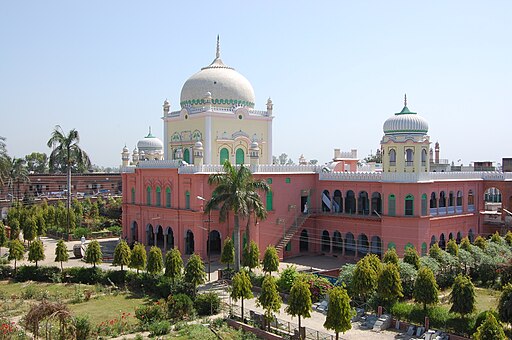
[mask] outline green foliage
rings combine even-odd
[[[194,306],[198,314],[202,316],[214,315],[220,313],[220,306],[221,300],[218,294],[214,292],[207,292],[202,294],[198,294],[195,300]]]
[[[18,219],[16,218],[12,218],[8,219],[8,224],[11,229],[10,232],[10,239],[13,240],[18,239],[20,234],[20,223]]]
[[[475,310],[476,300],[474,288],[473,284],[469,278],[460,274],[456,278],[454,283],[452,287],[452,291],[450,295],[450,301],[452,305],[450,312],[458,313],[464,316],[471,313]]]
[[[327,314],[326,319],[324,323],[324,327],[333,331],[336,332],[337,338],[339,332],[345,333],[346,331],[351,329],[351,319],[354,314],[352,309],[350,306],[350,300],[346,290],[341,287],[334,287],[329,293],[329,300]]]
[[[201,258],[196,254],[192,254],[189,258],[186,265],[185,270],[184,276],[185,280],[193,285],[194,289],[196,289],[198,285],[202,284],[206,282],[206,276],[205,267],[203,262]]]
[[[101,263],[102,261],[102,253],[100,245],[98,241],[96,240],[92,240],[88,245],[85,252],[85,256],[84,258],[86,263],[93,264],[93,267],[96,267],[96,265]]]
[[[277,283],[280,291],[285,293],[289,293],[294,282],[298,276],[300,274],[298,274],[296,266],[292,265],[287,265],[287,267],[283,270],[282,271],[278,280]]]
[[[390,311],[394,318],[398,320],[409,320],[409,317],[415,305],[410,303],[404,302],[397,302],[392,305]]]
[[[434,243],[431,247],[429,251],[429,256],[434,259],[438,261],[441,261],[442,255],[442,250],[437,243]]]
[[[250,271],[255,268],[259,266],[259,260],[260,254],[258,246],[252,239],[251,242],[245,246],[243,253],[243,258],[242,265],[248,267]]]
[[[461,241],[459,245],[459,249],[462,249],[469,252],[471,248],[471,244],[468,237],[466,235]]]
[[[510,284],[505,285],[499,299],[497,311],[498,311],[500,320],[506,323],[512,323],[512,284],[508,283]]]
[[[111,264],[115,265],[119,265],[121,266],[121,270],[123,270],[123,266],[128,265],[129,265],[131,256],[131,250],[126,241],[125,240],[121,240],[116,246],[114,253],[113,263]]]
[[[37,268],[37,266],[38,261],[41,261],[45,259],[44,248],[42,241],[38,240],[36,240],[31,243],[29,247],[28,260],[31,262],[35,262]]]
[[[512,246],[512,232],[510,231],[508,231],[504,238],[506,242],[509,246]]]
[[[477,236],[474,242],[474,245],[478,247],[484,251],[487,246],[487,241],[481,236]]]
[[[146,264],[146,251],[144,245],[140,243],[136,243],[138,244],[135,244],[132,250],[129,267],[137,270],[137,273],[145,268]]]
[[[454,239],[450,239],[452,240],[449,240],[446,247],[446,251],[453,256],[457,256],[458,254],[459,248],[455,240]]]
[[[1,247],[5,246],[7,242],[7,238],[4,224],[0,220],[0,247]]]
[[[426,305],[430,304],[434,304],[438,302],[438,288],[433,272],[429,269],[423,266],[418,272],[414,288],[413,297],[416,301],[423,304],[425,311],[426,309]]]
[[[263,281],[260,294],[257,299],[257,305],[262,307],[265,312],[264,314],[267,321],[268,322],[273,319],[273,314],[279,312],[281,305],[282,301],[281,297],[278,292],[277,288],[276,281],[272,276],[266,275]]]
[[[502,244],[503,242],[503,240],[499,234],[499,233],[497,230],[491,237],[491,242],[498,244]]]
[[[75,329],[75,334],[76,340],[85,340],[89,339],[89,337],[92,331],[92,326],[88,316],[84,315],[85,316],[77,316],[73,318],[73,325]]]
[[[288,300],[288,305],[285,310],[286,313],[292,316],[299,316],[299,325],[300,323],[300,317],[307,318],[311,317],[312,306],[311,293],[308,284],[304,281],[299,279],[295,281],[291,289],[290,294]]]
[[[135,309],[135,316],[139,321],[145,330],[150,324],[164,320],[166,316],[166,312],[164,308],[164,303],[158,301],[154,303],[141,306]]]
[[[397,265],[393,263],[387,263],[384,268],[381,272],[378,278],[377,295],[381,301],[385,301],[388,307],[393,301],[403,297],[401,280],[399,270]]]
[[[399,271],[400,275],[401,283],[403,290],[404,297],[408,299],[412,298],[414,288],[414,284],[417,276],[417,271],[414,266],[408,263],[401,261],[399,264]]]
[[[17,261],[22,260],[23,260],[24,256],[24,252],[25,250],[23,244],[17,239],[10,241],[9,247],[9,251],[8,260],[14,260],[15,262],[15,272],[16,270],[16,265]]]
[[[359,298],[365,303],[368,299],[374,292],[377,287],[377,281],[379,273],[375,269],[372,265],[369,257],[366,256],[357,262],[356,267],[354,271],[352,284],[351,291]]]
[[[313,302],[317,302],[324,298],[327,294],[330,289],[334,286],[325,278],[314,274],[300,274],[298,279],[304,280],[309,286],[311,294],[311,298]]]
[[[90,268],[82,267],[72,267],[64,269],[63,274],[62,272],[63,281],[71,283],[95,284],[104,282],[105,275],[104,271],[99,268],[95,267]]]
[[[92,230],[88,228],[84,227],[80,227],[75,229],[74,228],[73,236],[74,238],[79,239],[83,236],[83,237],[88,238],[91,236],[92,232]]]
[[[188,296],[184,294],[177,294],[175,295],[170,295],[167,300],[167,313],[168,317],[174,320],[182,320],[192,318],[195,312],[193,300]]]
[[[56,282],[60,281],[59,268],[55,267],[48,267],[42,266],[44,267],[26,266],[20,266],[17,271],[14,277],[16,281],[21,282],[29,281],[46,282]]]
[[[162,253],[160,248],[153,245],[150,249],[148,257],[147,265],[147,269],[148,273],[153,274],[158,274],[162,272],[163,268],[163,264]]]
[[[356,264],[344,264],[340,269],[339,275],[337,280],[336,285],[340,286],[344,286],[350,296],[354,296],[354,295],[351,290],[351,283],[353,279],[354,272],[356,268]]]
[[[248,273],[244,270],[242,270],[234,275],[231,287],[230,296],[235,302],[241,299],[243,304],[243,299],[249,299],[253,297],[252,288],[252,284],[249,277]]]
[[[497,320],[499,319],[499,316],[497,312],[493,310],[487,310],[478,314],[475,320],[472,330],[471,334],[475,333],[477,330],[477,328],[483,324],[487,318],[488,314],[492,313]]]
[[[183,267],[183,261],[179,249],[174,248],[167,252],[165,260],[165,275],[171,278],[173,282],[182,275]]]
[[[391,248],[387,250],[384,255],[383,258],[382,262],[385,263],[393,263],[397,265],[398,265],[398,263],[399,259],[395,248]]]
[[[231,238],[227,237],[224,242],[224,246],[222,250],[221,259],[220,258],[221,263],[226,264],[229,270],[229,265],[234,263],[234,261],[235,252],[233,240]]]
[[[404,255],[403,262],[408,263],[414,266],[415,269],[418,270],[420,265],[419,256],[415,248],[414,247],[411,247],[407,248]]]
[[[30,242],[34,240],[37,234],[37,226],[36,222],[33,217],[28,217],[25,222],[23,226],[23,237],[25,241],[29,241]]]
[[[473,335],[475,340],[501,340],[506,338],[503,328],[498,322],[491,312],[489,313],[486,319],[482,325],[478,327],[477,332]]]
[[[274,271],[277,271],[279,267],[279,259],[277,251],[275,247],[271,245],[269,245],[266,250],[264,255],[263,262],[263,271],[270,274]]]
[[[169,321],[165,320],[155,322],[149,325],[149,327],[150,335],[154,337],[161,336],[165,335],[169,333],[171,329],[171,325]]]

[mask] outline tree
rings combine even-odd
[[[147,272],[151,274],[156,274],[161,273],[161,272],[163,268],[163,258],[162,253],[160,248],[156,246],[152,246],[150,249],[147,262]]]
[[[227,160],[224,164],[224,172],[210,175],[208,183],[216,186],[212,194],[212,198],[206,204],[205,212],[208,212],[215,208],[219,207],[219,219],[221,222],[226,220],[228,214],[231,210],[234,215],[234,236],[235,258],[235,270],[240,271],[240,226],[239,219],[246,217],[253,211],[257,219],[262,220],[266,218],[267,213],[260,196],[257,191],[268,192],[271,188],[263,181],[254,179],[252,174],[248,168],[243,165],[235,168]]]
[[[137,270],[137,275],[139,272],[139,270],[143,270],[145,268],[146,264],[146,251],[143,244],[139,243],[136,243],[133,248],[132,250],[129,267]]]
[[[463,238],[462,239],[459,246],[460,249],[470,252],[471,250],[471,244],[468,237],[467,236]]]
[[[382,163],[382,156],[380,150],[381,149],[377,149],[377,151],[375,155],[372,153],[363,159],[364,162],[367,163],[373,162],[378,163]]]
[[[180,251],[176,247],[167,252],[165,260],[165,275],[171,278],[172,282],[174,283],[176,278],[178,278],[182,275],[182,271],[184,266]]]
[[[273,164],[284,165],[294,165],[294,161],[290,158],[288,156],[286,153],[283,153],[277,157],[275,156],[273,156]]]
[[[33,217],[28,217],[25,222],[23,228],[23,236],[24,240],[28,241],[29,246],[30,248],[31,240],[32,242],[35,238],[37,234],[37,226],[36,222]]]
[[[459,274],[455,279],[450,296],[450,302],[452,303],[452,307],[450,308],[450,312],[459,313],[463,317],[467,314],[471,313],[475,310],[476,300],[474,286],[469,277]]]
[[[434,243],[430,248],[429,252],[429,256],[438,261],[441,261],[442,259],[442,250],[437,243]]]
[[[96,265],[101,263],[102,261],[102,257],[103,257],[100,245],[98,241],[96,240],[92,240],[88,245],[85,252],[85,262],[88,263],[93,264],[93,267],[96,268]]]
[[[498,304],[498,310],[499,316],[502,322],[508,323],[512,323],[512,284],[509,283],[503,287],[503,290],[500,296]]]
[[[121,271],[123,271],[123,267],[124,265],[128,265],[130,262],[131,254],[131,250],[126,241],[125,240],[121,240],[116,246],[115,251],[114,249],[113,265],[120,265],[121,267]]]
[[[18,239],[20,234],[20,224],[18,219],[16,218],[9,218],[8,221],[9,221],[10,231],[10,239],[13,240]]]
[[[457,256],[458,254],[459,248],[455,240],[453,239],[452,239],[448,241],[446,249],[447,252],[454,256]]]
[[[501,340],[507,339],[504,332],[503,328],[496,319],[492,313],[488,313],[486,319],[482,325],[478,327],[477,332],[473,336],[475,340]]]
[[[25,160],[27,165],[27,170],[30,172],[40,174],[47,173],[48,171],[48,156],[44,153],[33,152],[30,154],[25,156]]]
[[[17,239],[10,241],[9,249],[9,253],[8,260],[14,260],[14,267],[16,273],[17,267],[17,261],[22,260],[23,260],[24,256],[24,252],[25,250],[23,244]]]
[[[265,318],[268,325],[268,329],[270,330],[270,323],[273,318],[273,313],[279,312],[281,306],[282,300],[277,289],[276,281],[273,277],[269,275],[265,275],[262,283],[261,292],[257,300],[257,305],[262,307],[265,311]]]
[[[5,227],[1,220],[0,223],[0,248],[6,245],[7,239],[5,228]],[[0,250],[0,257],[1,255],[1,248]]]
[[[423,308],[426,312],[426,304],[434,304],[438,302],[438,288],[433,272],[429,268],[423,267],[419,271],[416,279],[415,286],[413,293],[413,297],[415,301],[423,304]]]
[[[300,280],[295,280],[292,286],[288,300],[288,305],[285,310],[286,313],[292,316],[298,316],[299,333],[300,335],[301,323],[301,317],[307,318],[311,317],[312,306],[311,293],[308,283],[303,280],[299,279]]]
[[[13,198],[15,197],[18,201],[20,198],[20,183],[26,183],[30,181],[28,176],[28,172],[23,159],[14,157],[14,158],[8,160],[7,167],[7,187],[11,189],[11,194]]]
[[[486,239],[481,236],[477,236],[477,237],[474,242],[474,245],[479,247],[480,249],[485,250],[487,246],[487,242]]]
[[[70,234],[70,219],[71,197],[71,177],[72,169],[74,168],[76,172],[84,172],[91,164],[90,160],[86,152],[80,148],[78,144],[80,140],[78,131],[73,129],[66,135],[60,126],[61,125],[57,125],[47,143],[48,148],[54,148],[49,157],[49,164],[50,172],[66,172],[67,176],[67,233]]]
[[[38,240],[36,240],[31,243],[29,247],[28,260],[31,262],[35,262],[35,263],[36,269],[38,265],[38,261],[41,261],[45,259],[44,248],[42,241]]]
[[[250,273],[253,268],[254,268],[258,267],[260,254],[258,246],[254,241],[252,241],[244,247],[243,265],[248,267]]]
[[[383,258],[382,262],[385,263],[393,263],[397,265],[398,265],[399,259],[395,248],[391,248],[387,250],[384,255]]]
[[[63,262],[67,262],[69,258],[69,256],[65,242],[61,239],[60,239],[57,244],[55,251],[55,262],[60,262],[61,266],[61,271],[63,271]]]
[[[240,298],[241,302],[241,312],[242,320],[244,320],[244,299],[249,299],[253,298],[252,288],[252,284],[250,278],[248,274],[245,270],[241,270],[235,274],[232,280],[231,290],[230,292],[230,296],[236,303]]]
[[[384,266],[384,268],[380,274],[378,279],[377,294],[379,298],[387,303],[388,305],[395,301],[399,298],[403,298],[403,292],[399,270],[397,265],[393,263],[389,263]]]
[[[8,176],[8,174],[9,162],[10,162],[6,147],[5,138],[5,137],[0,136],[0,184],[3,186],[7,180]]]
[[[377,286],[378,273],[375,269],[371,264],[370,258],[366,256],[358,261],[355,268],[352,281],[352,290],[357,296],[361,298],[363,302],[366,302],[369,297],[375,290]]]
[[[197,286],[206,282],[206,276],[205,267],[203,262],[201,258],[196,254],[192,254],[188,260],[185,268],[184,277],[185,281],[193,285],[194,289],[194,293],[197,291]]]
[[[503,240],[500,235],[498,231],[496,231],[491,237],[491,242],[498,244],[502,244]]]
[[[224,264],[227,264],[227,268],[229,269],[229,265],[234,263],[234,259],[235,253],[234,246],[233,242],[231,238],[227,237],[224,242],[224,246],[222,252],[220,261]]]
[[[416,270],[418,270],[420,265],[419,256],[415,248],[414,247],[410,247],[406,249],[403,260],[406,263],[408,263],[414,266]]]
[[[510,231],[508,231],[504,238],[506,242],[509,246],[512,246],[512,232]]]
[[[346,331],[351,329],[351,319],[354,314],[352,309],[350,306],[350,299],[345,289],[341,287],[336,287],[331,289],[329,293],[329,300],[327,314],[326,319],[323,326],[327,329],[333,330],[336,334],[336,340],[340,339],[339,338],[339,332],[345,333]]]
[[[270,276],[272,272],[273,271],[277,271],[279,267],[279,259],[276,248],[272,245],[269,245],[266,250],[264,255],[263,262],[263,271],[269,273]]]

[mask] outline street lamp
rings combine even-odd
[[[207,246],[207,250],[208,268],[208,281],[210,281],[211,277],[211,260],[210,256],[211,250],[211,237],[210,233],[211,219],[211,212],[209,209],[208,216],[208,220],[205,222],[208,222],[208,226],[207,233],[208,231]],[[201,196],[198,195],[197,198],[198,199],[202,201],[207,202],[207,200]],[[204,207],[203,210],[204,212]]]

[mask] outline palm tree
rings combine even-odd
[[[25,159],[13,157],[11,160],[8,156],[7,181],[7,185],[11,190],[11,194],[14,199],[15,196],[17,200],[19,200],[20,192],[19,193],[20,183],[26,183],[30,181],[28,175],[28,171],[25,165]],[[16,195],[14,195],[14,190],[16,184],[17,189],[16,191]]]
[[[51,172],[61,171],[65,170],[67,174],[67,231],[68,235],[70,231],[70,219],[71,197],[71,174],[73,166],[77,171],[87,169],[90,167],[91,163],[87,154],[79,147],[79,135],[77,130],[73,129],[66,135],[60,126],[58,124],[53,131],[51,136],[46,145],[54,148],[49,158],[49,167]]]
[[[6,148],[5,137],[0,136],[0,185],[4,185],[8,177],[8,172],[10,160],[9,159]]]
[[[257,191],[259,190],[267,192],[271,189],[264,181],[254,179],[249,169],[243,165],[235,167],[227,160],[223,167],[225,172],[210,175],[208,182],[211,185],[216,185],[211,198],[207,203],[205,209],[205,213],[209,212],[213,209],[219,207],[219,221],[225,221],[229,212],[232,211],[234,215],[235,270],[240,271],[240,227],[239,222],[240,218],[247,218],[253,213],[261,220],[265,218],[267,213],[260,196]]]

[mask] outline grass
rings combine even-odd
[[[488,288],[475,287],[476,304],[476,308],[478,313],[486,310],[495,310],[499,300],[500,292],[492,289]],[[451,289],[446,289],[439,294],[440,305],[449,308],[451,307],[451,303],[449,301],[449,294],[451,293]]]

